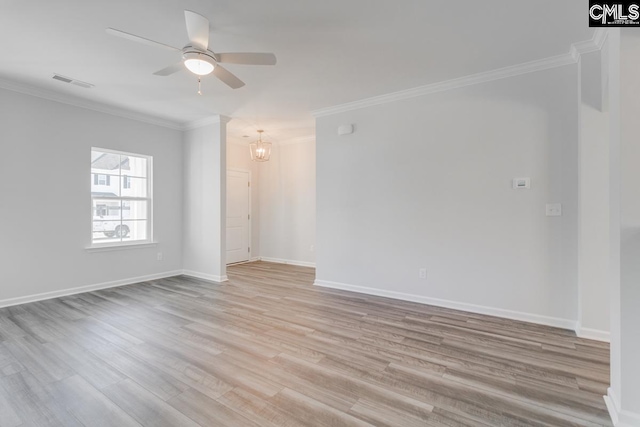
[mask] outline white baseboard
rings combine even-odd
[[[305,267],[310,267],[315,268],[316,264],[312,262],[300,261],[283,259],[266,257],[259,257],[260,260],[267,262],[286,264]]]
[[[228,281],[228,276],[226,275],[221,276],[208,274],[209,273],[204,273],[188,270],[184,270],[180,273],[186,276],[192,277],[203,280],[219,283],[223,282]]]
[[[146,281],[181,275],[183,270],[175,270],[161,273],[124,279],[96,284],[83,286],[61,290],[30,295],[26,296],[0,300],[0,307],[5,307],[17,305],[44,300],[93,291],[110,288],[133,284]]]
[[[596,329],[582,327],[578,321],[576,328],[576,333],[578,337],[587,339],[600,341],[605,342],[610,342],[610,332]]]
[[[232,266],[239,265],[260,261],[260,257],[255,257],[248,259],[249,260],[235,262],[225,264],[228,266]]]
[[[604,398],[606,405],[614,426],[617,427],[636,427],[640,426],[640,414],[620,409],[619,401],[615,395],[611,387],[608,387],[607,394]]]
[[[436,306],[470,312],[534,323],[566,329],[575,330],[576,326],[576,321],[571,320],[503,309],[453,301],[397,292],[335,282],[320,280],[315,280],[314,285],[328,288],[337,289],[372,295],[385,297]]]
[[[611,387],[607,388],[607,395],[603,396],[608,411],[613,423],[616,427],[620,425],[619,422],[619,410],[618,401],[615,396]]]

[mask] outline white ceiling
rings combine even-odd
[[[548,57],[568,53],[571,43],[591,39],[593,32],[587,27],[587,1],[551,0],[394,0],[189,0],[185,1],[151,0],[107,1],[73,0],[1,0],[0,8],[0,78],[139,112],[182,123],[218,114],[231,116],[230,137],[237,138],[263,127],[274,142],[304,137],[314,133],[313,110]],[[225,66],[247,83],[245,87],[233,91],[210,75],[203,79],[203,96],[196,95],[197,83],[195,76],[185,71],[168,77],[157,77],[151,73],[179,60],[179,54],[107,35],[104,28],[112,27],[181,48],[187,41],[183,9],[194,10],[211,20],[210,49],[216,52],[274,52],[279,60],[275,67],[232,65]],[[53,72],[94,84],[95,88],[85,89],[51,80]]]

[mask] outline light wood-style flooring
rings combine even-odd
[[[531,324],[371,296],[313,287],[314,269],[259,262],[229,267],[229,282],[220,285],[181,276],[0,309],[0,426],[261,426],[611,426],[603,400],[609,377],[608,344],[576,338],[573,332]]]

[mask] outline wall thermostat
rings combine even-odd
[[[528,177],[524,177],[520,178],[513,178],[512,183],[513,189],[529,189],[530,187],[530,178]]]

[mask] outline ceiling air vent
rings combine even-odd
[[[92,84],[81,81],[67,77],[61,75],[55,74],[54,74],[52,79],[57,80],[66,83],[72,84],[80,87],[87,88],[91,88],[95,86]]]

